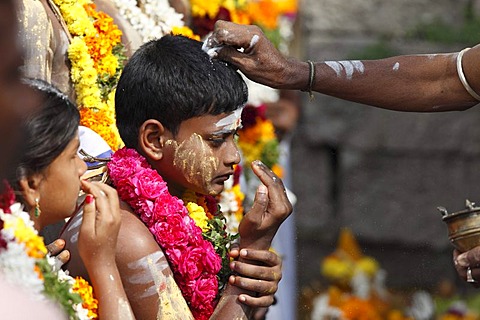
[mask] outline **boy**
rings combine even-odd
[[[181,36],[168,35],[140,47],[126,65],[117,87],[115,104],[118,129],[127,149],[122,149],[109,165],[109,172],[121,199],[129,204],[123,204],[123,218],[117,246],[117,262],[125,289],[137,318],[142,319],[168,318],[191,319],[190,309],[197,319],[209,318],[215,304],[209,305],[212,287],[201,281],[192,282],[188,276],[199,268],[201,277],[209,273],[211,263],[201,264],[200,258],[191,262],[185,252],[197,252],[196,246],[169,247],[175,241],[184,242],[187,236],[177,236],[185,225],[189,228],[190,220],[184,217],[173,224],[168,224],[171,215],[161,216],[163,212],[179,205],[175,197],[181,198],[187,190],[206,196],[215,196],[223,192],[223,184],[233,172],[233,167],[240,162],[240,156],[233,138],[239,126],[242,107],[247,99],[247,88],[240,75],[223,62],[213,61],[201,48],[201,43]],[[248,248],[247,255],[232,264],[233,269],[246,277],[234,277],[229,280],[239,287],[229,286],[221,293],[222,297],[211,318],[232,319],[249,317],[251,309],[244,306],[263,307],[271,305],[281,273],[279,258],[268,250],[274,235],[283,220],[290,214],[292,209],[280,180],[260,162],[252,165],[263,184],[258,190],[255,204],[239,226],[241,248]],[[149,173],[142,178],[136,179],[133,175],[138,173],[139,164]],[[260,293],[259,297],[254,298],[240,288]],[[207,247],[200,256],[209,256]],[[163,193],[165,182],[169,193]],[[152,195],[146,200],[141,197],[146,194]],[[189,310],[181,295],[188,301]],[[176,207],[175,213],[185,209]],[[172,269],[176,277],[173,282]],[[186,268],[182,262],[187,259]],[[182,269],[188,270],[182,275]],[[260,262],[265,265],[256,266]]]

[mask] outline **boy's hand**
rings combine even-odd
[[[243,218],[239,226],[240,242],[241,248],[246,248],[262,250],[267,250],[271,247],[271,242],[281,224],[291,213],[293,209],[292,205],[288,199],[282,180],[260,161],[257,160],[252,163],[253,172],[256,174],[263,184],[258,187],[253,205],[249,212]]]

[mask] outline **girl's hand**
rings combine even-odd
[[[103,183],[91,182],[82,180],[82,188],[87,194],[83,211],[83,220],[80,228],[79,235],[78,247],[80,255],[84,263],[88,267],[92,262],[98,263],[115,261],[115,257],[116,245],[121,222],[120,210],[118,196],[116,190]]]

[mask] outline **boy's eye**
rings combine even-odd
[[[225,138],[221,137],[223,138],[211,138],[207,140],[211,143],[211,145],[214,147],[219,147],[226,141]]]

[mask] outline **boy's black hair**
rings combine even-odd
[[[23,79],[22,81],[34,90],[40,93],[42,98],[41,105],[26,118],[21,124],[24,141],[23,141],[20,159],[15,172],[15,177],[11,177],[14,186],[16,181],[23,177],[27,177],[32,174],[41,172],[47,168],[65,149],[78,133],[78,129],[80,118],[78,110],[74,104],[65,95],[52,85],[42,80],[36,79]]]
[[[120,135],[127,147],[133,148],[137,147],[138,133],[140,127],[147,119],[155,119],[159,121],[175,136],[178,132],[179,127],[182,122],[191,118],[208,114],[215,115],[233,111],[246,103],[248,96],[248,89],[240,74],[227,64],[216,59],[212,59],[202,49],[202,43],[183,36],[167,35],[159,39],[148,42],[141,46],[129,60],[123,71],[117,86],[115,99],[116,121]]]

